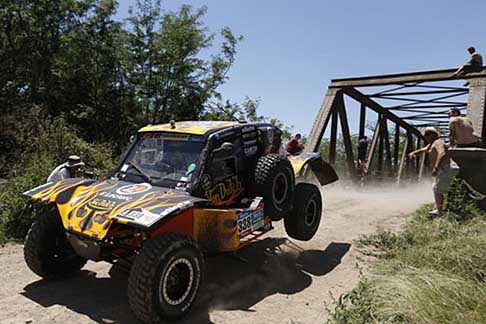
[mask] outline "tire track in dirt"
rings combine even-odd
[[[225,256],[210,257],[207,261],[207,280],[190,317],[183,323],[221,323],[244,324],[271,323],[324,323],[335,300],[342,294],[352,289],[359,280],[361,272],[365,272],[372,260],[361,255],[352,242],[361,235],[372,233],[378,228],[397,230],[410,214],[423,203],[431,202],[432,196],[429,185],[421,185],[398,190],[394,188],[368,189],[361,191],[333,186],[326,187],[323,194],[325,208],[320,228],[314,239],[308,242],[289,241],[281,223],[275,224],[276,229],[260,241],[249,246],[238,253],[237,257]],[[22,245],[10,244],[0,249],[0,270],[2,283],[0,287],[0,324],[16,323],[138,323],[129,310],[126,294],[126,273],[106,263],[89,262],[79,276],[47,283],[29,271],[24,263]]]

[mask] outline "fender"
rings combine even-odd
[[[322,159],[319,153],[309,152],[304,152],[297,155],[293,155],[287,156],[293,167],[296,178],[303,177],[308,165],[312,171],[316,176],[319,182],[323,186],[332,183],[338,180],[339,178],[334,169],[329,163]]]

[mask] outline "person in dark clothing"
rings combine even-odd
[[[453,75],[453,77],[457,77],[468,73],[481,71],[483,67],[483,59],[480,53],[477,52],[475,48],[471,46],[471,47],[468,48],[468,52],[469,52],[471,56],[469,61],[458,69]]]
[[[286,149],[287,153],[293,155],[298,154],[302,152],[304,148],[304,146],[299,142],[301,138],[301,134],[296,134],[286,145]]]
[[[364,136],[359,140],[358,145],[358,159],[361,163],[365,161],[366,159],[367,150],[368,146],[368,140],[367,136]]]

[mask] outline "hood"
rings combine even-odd
[[[89,179],[67,179],[54,183],[48,183],[28,191],[23,194],[38,202],[55,203],[57,206],[66,229],[100,239],[104,238],[111,224],[115,221],[119,223],[132,225],[141,228],[149,228],[168,215],[190,208],[195,204],[205,202],[205,199],[190,196],[187,192],[155,186],[147,183],[133,183],[115,180],[98,181]]]

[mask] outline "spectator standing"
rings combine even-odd
[[[432,176],[434,177],[433,190],[436,208],[428,214],[432,216],[439,216],[443,214],[443,204],[444,196],[449,190],[450,184],[453,178],[459,171],[457,167],[454,167],[455,164],[451,165],[451,160],[446,143],[440,138],[440,133],[435,127],[427,127],[422,132],[426,140],[429,144],[423,148],[412,152],[409,155],[410,158],[414,159],[423,154],[427,154],[432,168]]]
[[[366,161],[366,157],[368,145],[368,140],[367,136],[364,136],[359,140],[358,145],[358,159],[360,163],[362,163]]]

